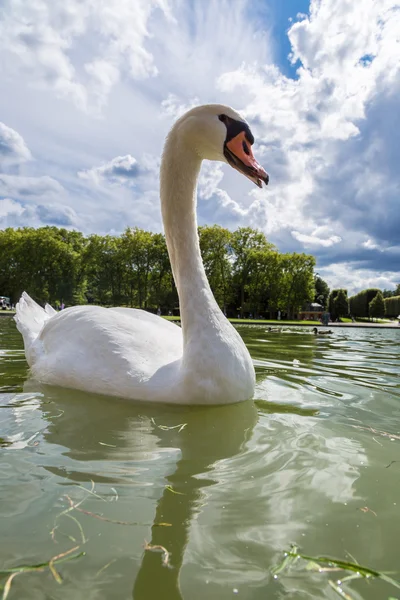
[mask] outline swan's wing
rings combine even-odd
[[[40,306],[25,292],[23,292],[19,301],[16,305],[16,314],[14,318],[18,329],[23,336],[25,352],[28,363],[30,366],[35,359],[33,348],[33,346],[45,323],[50,319],[50,315]]]
[[[143,399],[156,399],[156,391],[150,389],[150,381],[155,373],[168,366],[164,381],[170,385],[169,373],[177,367],[171,368],[182,356],[183,341],[181,328],[161,318],[143,311],[128,309],[108,309],[96,306],[80,306],[63,310],[48,320],[44,325],[34,344],[36,361],[31,365],[34,377],[42,382],[100,393]]]
[[[44,310],[50,317],[56,315],[57,313],[57,312],[52,306],[47,303],[46,304]]]
[[[138,321],[150,323],[157,327],[160,331],[165,330],[163,331],[175,333],[176,327],[180,327],[175,323],[167,320],[157,315],[148,312],[144,310],[127,308],[123,307],[116,307],[108,309],[108,310],[119,313],[127,317]]]

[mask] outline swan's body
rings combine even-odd
[[[242,401],[252,397],[255,383],[254,367],[247,349],[239,334],[224,316],[216,303],[208,283],[201,258],[197,232],[195,187],[203,157],[228,162],[261,186],[261,178],[267,183],[268,177],[255,160],[248,145],[254,141],[246,123],[231,109],[216,104],[193,109],[176,122],[166,141],[161,168],[161,206],[166,238],[174,277],[180,300],[182,328],[159,317],[137,309],[80,306],[69,308],[57,313],[48,305],[43,310],[25,292],[17,306],[16,323],[24,339],[26,357],[34,377],[42,382],[86,391],[147,401],[192,404],[218,404]],[[240,150],[246,142],[248,147],[240,155]]]

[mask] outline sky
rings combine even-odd
[[[310,0],[112,0],[29,0],[1,0],[0,46],[0,228],[53,225],[77,229],[85,233],[120,234],[127,226],[162,232],[158,185],[158,171],[164,138],[176,118],[195,104],[214,102],[230,105],[246,118],[256,139],[254,153],[271,177],[269,187],[260,190],[226,164],[204,162],[198,189],[198,224],[218,224],[233,230],[240,226],[258,227],[281,252],[307,252],[317,257],[316,271],[332,287],[347,287],[349,295],[367,287],[394,289],[400,278],[400,6],[396,0]]]

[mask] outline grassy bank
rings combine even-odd
[[[312,327],[321,325],[320,321],[298,320],[278,320],[250,319],[230,318],[229,321],[234,324],[251,325],[262,325],[270,326],[268,325],[281,326],[308,326]],[[373,321],[368,321],[368,319],[363,319],[359,318],[354,322],[360,326],[373,324],[390,325],[394,322],[387,319],[376,319]],[[353,323],[351,319],[347,318],[342,318],[340,323],[329,323],[329,326],[337,326],[351,324]],[[15,316],[15,311],[0,311],[0,317]],[[181,318],[178,316],[163,316],[163,318],[170,321],[180,322]]]
[[[322,324],[318,321],[288,320],[277,320],[251,319],[229,318],[229,321],[234,324],[241,324],[264,325],[283,325],[281,326],[290,325],[300,325],[317,326]],[[175,321],[179,322],[181,319],[177,316],[164,316],[165,320]]]

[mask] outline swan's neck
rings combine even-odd
[[[175,281],[179,296],[183,338],[183,355],[180,364],[180,392],[191,397],[193,402],[206,403],[225,403],[229,397],[230,401],[240,401],[252,397],[255,381],[255,374],[250,355],[241,337],[220,310],[211,291],[205,272],[201,256],[197,229],[196,206],[196,184],[201,164],[201,160],[191,146],[186,145],[184,136],[180,136],[179,120],[167,138],[162,160],[160,177],[162,213],[167,245]]]
[[[195,334],[195,330],[207,324],[215,327],[225,319],[213,297],[205,272],[201,256],[197,229],[196,206],[196,184],[201,165],[201,160],[197,154],[182,141],[173,129],[167,139],[163,154],[160,177],[162,214],[168,250],[175,282],[179,295],[184,344],[188,341],[190,334]]]

